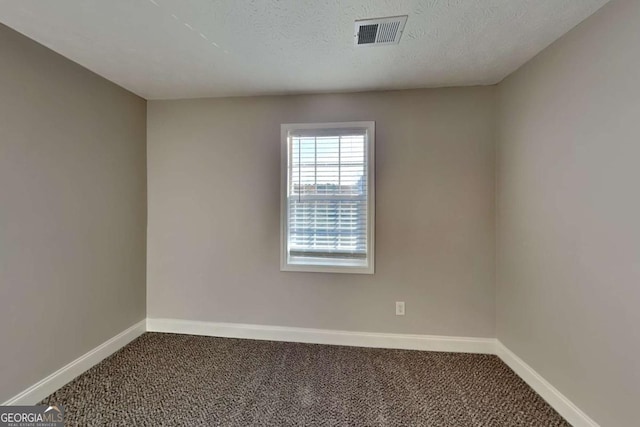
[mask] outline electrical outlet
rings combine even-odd
[[[400,316],[404,316],[405,314],[405,302],[401,301],[397,301],[396,304],[396,315]]]

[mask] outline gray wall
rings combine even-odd
[[[0,24],[0,344],[0,402],[4,401],[145,317],[145,236],[146,214],[145,121],[146,101],[124,90]]]
[[[148,277],[148,317],[366,331],[493,337],[495,332],[494,263],[495,87],[348,94],[163,101],[148,102],[148,182],[149,186]],[[279,272],[280,123],[349,121],[376,120],[376,275],[358,275]],[[403,318],[395,316],[394,300],[406,301],[407,313]]]
[[[497,335],[500,340],[603,426],[638,426],[638,405],[640,399],[640,199],[640,3],[636,0],[616,0],[606,6],[500,85],[500,135],[498,169],[498,242]]]

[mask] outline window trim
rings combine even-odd
[[[309,123],[281,124],[281,163],[280,167],[281,177],[280,187],[281,192],[280,215],[280,270],[292,272],[344,273],[359,274],[374,274],[375,256],[375,121],[357,121],[355,122]],[[288,173],[288,136],[290,131],[309,129],[337,129],[341,128],[367,128],[367,183],[368,187],[367,214],[367,266],[357,266],[339,265],[335,262],[326,261],[315,264],[293,264],[288,262],[287,245],[288,228],[287,211]]]

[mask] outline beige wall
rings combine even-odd
[[[145,101],[7,28],[0,25],[0,378],[0,403],[4,401],[145,317],[145,226],[146,222]]]
[[[640,4],[637,0],[615,0],[501,84],[500,133],[498,172],[498,239],[497,334],[499,339],[599,423],[603,426],[638,426],[638,405],[640,399],[640,203]]]
[[[494,302],[494,103],[495,87],[350,94],[162,101],[148,102],[148,137],[149,228],[148,239],[148,317],[366,331],[494,337]],[[279,272],[280,123],[349,121],[376,120],[376,275],[357,275]],[[396,300],[406,301],[407,316],[395,317]]]

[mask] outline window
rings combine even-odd
[[[375,122],[350,122],[344,123],[310,124],[282,124],[281,235],[281,271],[297,271],[374,274],[374,150]]]

